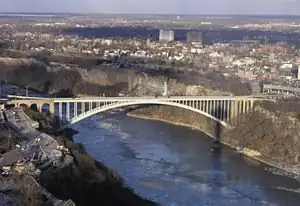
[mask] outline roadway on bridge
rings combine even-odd
[[[166,97],[162,96],[156,97],[151,96],[131,97],[90,97],[70,98],[50,98],[30,97],[22,96],[8,95],[9,98],[18,99],[39,100],[50,100],[58,103],[59,102],[75,102],[96,101],[131,101],[156,99],[161,100],[170,100],[174,101],[191,100],[235,100],[256,99],[261,99],[266,97],[264,96],[258,96],[260,95],[250,96],[176,96]]]

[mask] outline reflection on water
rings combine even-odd
[[[184,205],[192,206],[207,205],[241,205],[245,206],[260,205],[288,206],[299,205],[300,197],[298,191],[300,185],[296,180],[274,175],[264,170],[264,166],[259,164],[248,164],[242,156],[227,148],[222,149],[222,155],[215,155],[210,152],[212,140],[199,131],[183,127],[171,125],[160,122],[132,118],[122,115],[117,117],[103,119],[98,115],[77,124],[72,127],[80,132],[76,137],[76,141],[84,143],[88,152],[97,159],[102,161],[108,166],[119,172],[127,183],[139,194],[167,206]]]

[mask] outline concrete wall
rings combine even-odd
[[[48,100],[13,100],[9,102],[9,104],[17,106],[20,106],[25,105],[30,108],[31,107],[35,106],[36,105],[38,111],[41,112],[42,112],[42,110],[43,106],[48,104],[49,106],[49,112],[52,114],[54,114],[54,101]]]

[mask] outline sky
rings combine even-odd
[[[271,14],[300,15],[300,0],[0,0],[0,12],[54,12],[95,13],[113,13],[146,14]]]

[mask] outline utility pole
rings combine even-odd
[[[28,97],[28,86],[26,84],[26,97]]]

